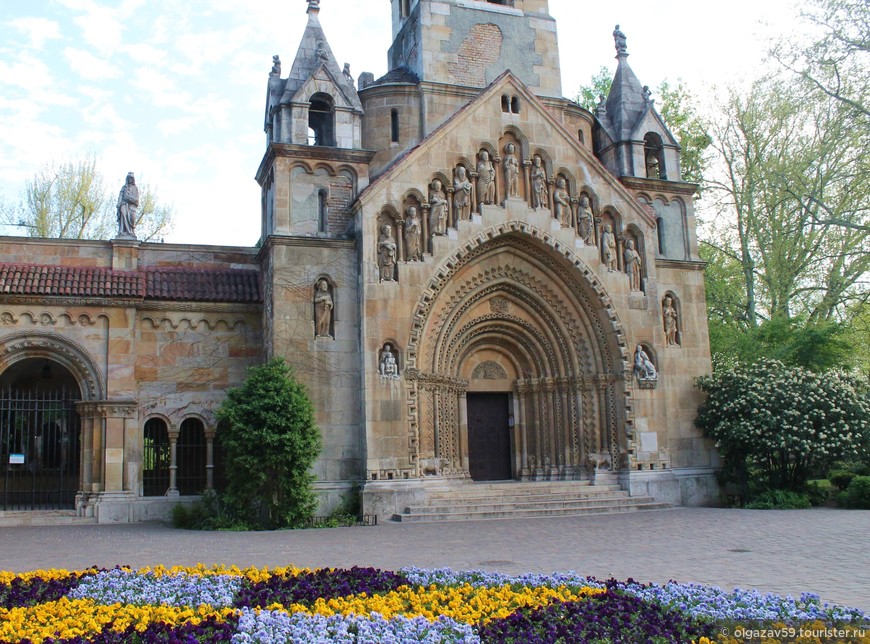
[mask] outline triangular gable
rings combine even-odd
[[[398,157],[388,169],[364,189],[358,197],[357,202],[364,202],[367,196],[385,182],[392,180],[399,172],[423,159],[429,148],[435,145],[462,122],[466,115],[495,96],[503,93],[505,87],[510,87],[522,96],[525,101],[523,109],[530,109],[549,124],[553,129],[553,134],[561,136],[578,154],[592,172],[597,173],[599,179],[608,184],[615,192],[619,193],[640,218],[654,226],[654,220],[650,221],[649,214],[636,202],[635,198],[603,165],[592,152],[582,145],[527,87],[524,83],[507,70],[467,104],[461,108],[417,145]]]
[[[357,94],[354,90],[349,96],[347,91],[334,75],[326,64],[321,64],[314,69],[308,78],[298,89],[288,101],[281,102],[309,102],[310,96],[315,93],[324,91],[323,83],[327,83],[334,91],[327,92],[336,100],[336,107],[362,111],[362,106]]]
[[[668,128],[660,114],[659,114],[650,103],[640,115],[632,129],[630,138],[633,140],[642,140],[646,133],[650,132],[654,132],[667,139],[670,144],[679,148],[680,144]]]

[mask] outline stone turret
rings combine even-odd
[[[649,88],[641,83],[628,63],[627,38],[617,24],[613,32],[618,64],[606,102],[599,105],[596,111],[598,126],[596,133],[596,152],[609,170],[618,177],[632,177],[680,181],[680,146],[656,110]]]

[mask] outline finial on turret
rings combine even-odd
[[[627,47],[627,40],[625,34],[620,29],[619,24],[616,24],[613,34],[617,53],[617,57],[624,56],[628,56]]]
[[[319,12],[320,6],[319,8],[320,0],[307,0],[308,6],[307,13],[315,13]]]

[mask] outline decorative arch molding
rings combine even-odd
[[[621,429],[632,422],[631,362],[625,335],[612,302],[598,278],[572,250],[549,233],[519,221],[509,221],[486,230],[467,241],[440,265],[419,299],[412,320],[406,358],[406,372],[409,388],[410,455],[412,462],[440,462],[442,475],[466,477],[467,456],[462,453],[464,422],[463,401],[470,383],[461,377],[463,366],[476,355],[498,346],[510,353],[522,374],[514,383],[514,396],[521,408],[515,444],[524,446],[515,456],[515,475],[521,478],[578,478],[603,453],[609,453],[614,467],[621,463],[626,444]],[[485,261],[506,251],[522,257],[522,263]],[[472,268],[480,260],[478,272]]]
[[[73,375],[80,385],[83,401],[105,400],[105,384],[95,362],[86,349],[74,341],[48,332],[33,331],[12,334],[0,339],[0,374],[18,362],[32,358],[50,359],[66,367]]]

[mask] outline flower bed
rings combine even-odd
[[[307,570],[294,568],[246,569],[200,566],[193,568],[124,569],[75,571],[47,570],[18,575],[0,572],[0,642],[66,643],[177,642],[231,642],[235,643],[396,642],[514,642],[526,644],[553,642],[697,642],[762,640],[817,641],[870,642],[868,616],[858,610],[823,604],[817,595],[803,594],[799,599],[739,590],[730,591],[694,584],[643,585],[631,580],[602,582],[572,573],[515,576],[477,571],[427,570],[408,568],[395,573],[368,568]]]

